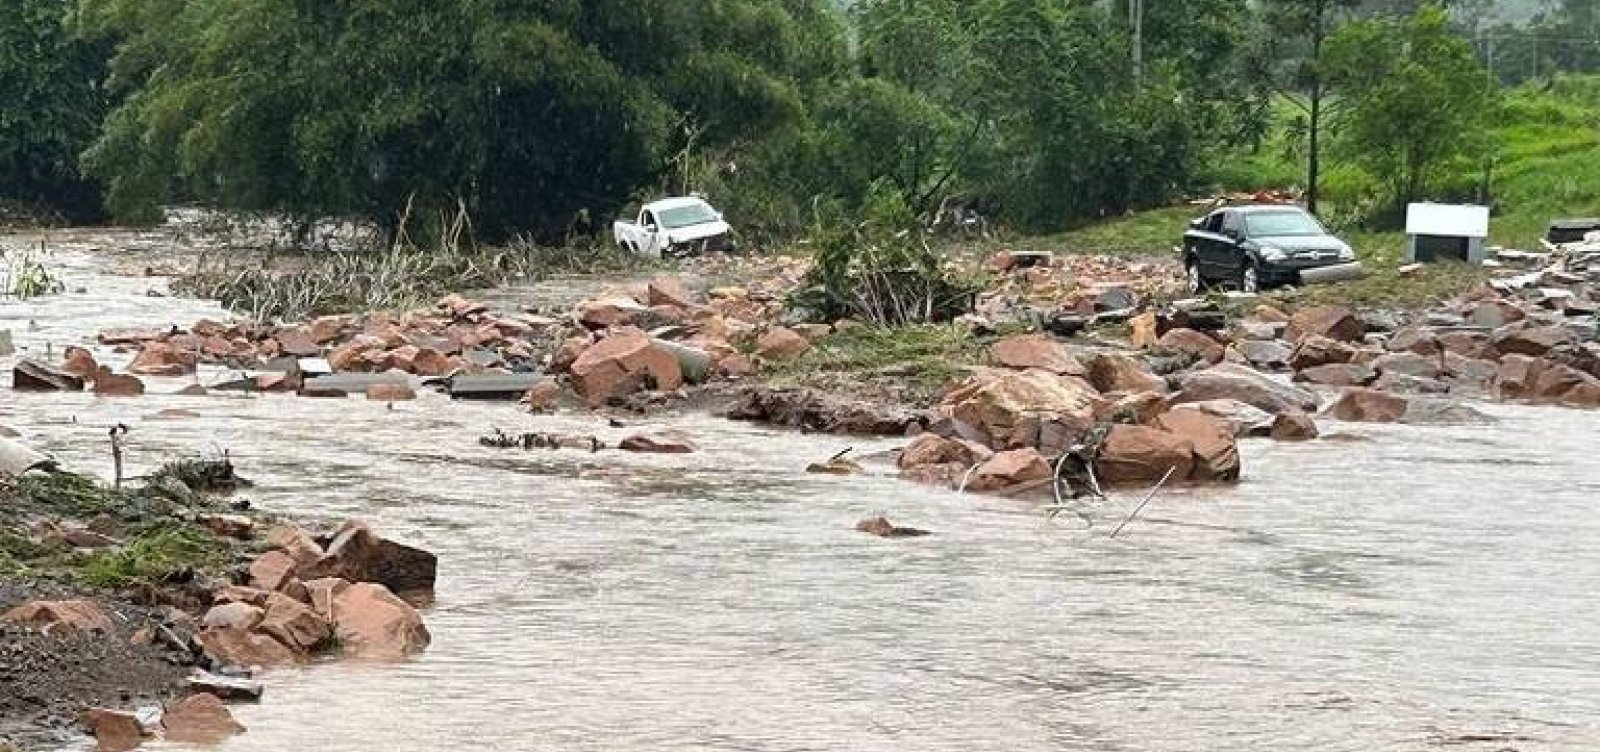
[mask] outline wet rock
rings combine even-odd
[[[283,551],[273,550],[260,555],[248,568],[251,586],[271,592],[279,590],[290,580],[296,576],[297,562]]]
[[[1540,327],[1525,327],[1511,326],[1496,331],[1491,338],[1490,346],[1497,355],[1502,356],[1514,354],[1541,357],[1558,347],[1573,344],[1576,339],[1567,328],[1550,326]]]
[[[212,599],[215,604],[227,604],[234,603],[250,605],[259,608],[264,606],[267,598],[272,593],[262,589],[239,585],[228,585],[217,589],[212,594]]]
[[[365,393],[366,398],[371,401],[394,402],[415,400],[417,396],[415,390],[408,384],[384,384],[380,383],[367,386]]]
[[[1152,373],[1133,359],[1123,355],[1112,353],[1101,353],[1091,357],[1087,364],[1089,384],[1102,393],[1132,393],[1145,392],[1166,393],[1168,389],[1165,379]]]
[[[285,645],[302,653],[310,653],[320,648],[333,637],[333,629],[329,622],[305,604],[281,593],[273,593],[267,598],[265,613],[257,628]]]
[[[1408,327],[1395,332],[1386,343],[1388,350],[1396,352],[1412,352],[1422,355],[1436,355],[1443,349],[1438,337],[1439,332],[1433,329],[1418,327]]]
[[[584,302],[579,305],[576,315],[578,323],[587,328],[594,330],[601,330],[635,323],[648,309],[634,300],[627,298],[608,298]]]
[[[1333,419],[1350,422],[1366,422],[1389,423],[1400,422],[1405,415],[1410,402],[1404,397],[1371,389],[1355,388],[1344,391],[1340,396],[1327,410],[1327,415]]]
[[[1525,319],[1527,314],[1512,303],[1504,300],[1497,299],[1477,303],[1466,312],[1466,320],[1470,324],[1491,329],[1497,329]]]
[[[1559,404],[1566,407],[1581,409],[1593,409],[1600,408],[1600,379],[1590,378],[1564,393],[1560,398]]]
[[[137,715],[132,713],[102,708],[93,708],[80,713],[80,721],[88,732],[95,738],[98,752],[124,752],[135,749],[143,743],[145,736],[145,731]]]
[[[242,631],[250,631],[262,622],[265,613],[261,607],[244,602],[225,602],[211,607],[201,620],[201,626],[206,629],[232,629]]]
[[[1315,410],[1319,403],[1317,396],[1311,392],[1280,382],[1252,369],[1232,364],[1222,364],[1188,375],[1182,379],[1180,392],[1172,398],[1173,404],[1217,400],[1236,400],[1274,414],[1285,412],[1303,412]]]
[[[1493,361],[1472,358],[1459,355],[1453,352],[1446,352],[1443,375],[1450,385],[1453,391],[1463,390],[1480,393],[1485,393],[1492,387],[1500,365]]]
[[[251,518],[242,515],[222,514],[210,514],[197,517],[196,522],[218,536],[240,540],[249,540],[253,535],[255,524]]]
[[[210,693],[198,693],[168,704],[162,716],[165,737],[168,741],[187,744],[215,744],[228,737],[244,731],[244,727],[235,720],[220,698]]]
[[[298,661],[296,652],[269,636],[235,628],[205,629],[196,638],[206,656],[218,667],[269,667],[291,665]]]
[[[307,330],[296,327],[287,327],[278,330],[272,338],[278,343],[278,351],[283,354],[300,358],[321,356],[322,348],[315,340]]]
[[[13,390],[18,391],[33,392],[82,391],[85,385],[84,379],[62,370],[28,358],[19,358],[13,367]]]
[[[1308,383],[1329,386],[1366,386],[1372,384],[1378,377],[1377,372],[1367,365],[1350,363],[1336,363],[1307,368],[1297,372],[1294,377],[1295,382]]]
[[[1251,316],[1255,321],[1287,325],[1291,321],[1291,317],[1286,313],[1281,310],[1271,306],[1265,305],[1259,305],[1252,312]]]
[[[335,636],[347,656],[372,660],[393,660],[403,658],[424,650],[432,639],[417,610],[381,585],[373,583],[355,583],[333,596],[332,609],[334,614]]]
[[[1024,448],[998,452],[978,466],[972,474],[967,486],[968,491],[987,492],[1000,491],[1052,478],[1051,466],[1038,450],[1031,448]]]
[[[1359,311],[1358,318],[1363,328],[1370,335],[1374,333],[1386,333],[1393,332],[1401,328],[1402,324],[1399,318],[1393,312],[1380,310]]]
[[[267,533],[266,543],[269,548],[287,554],[294,563],[297,572],[301,570],[310,572],[320,565],[326,554],[322,547],[311,534],[300,528],[290,525],[274,527]]]
[[[756,353],[759,357],[771,361],[788,360],[798,357],[811,349],[812,345],[807,339],[791,329],[779,326],[771,328],[756,341]]]
[[[760,386],[743,390],[727,413],[727,417],[734,420],[756,421],[821,433],[879,436],[903,436],[914,427],[922,425],[924,416],[894,405],[854,400],[810,389]]]
[[[919,537],[929,535],[928,531],[918,529],[896,526],[885,517],[879,516],[863,520],[856,525],[855,530],[866,533],[879,537],[890,538]]]
[[[965,476],[971,466],[958,463],[941,463],[935,464],[919,465],[902,469],[899,475],[900,479],[905,481],[923,485],[954,489]]]
[[[1268,434],[1273,440],[1293,442],[1314,440],[1320,433],[1314,420],[1311,416],[1303,413],[1283,413],[1274,417]]]
[[[1002,367],[1016,369],[1038,369],[1061,375],[1085,376],[1087,372],[1083,365],[1061,344],[1047,335],[1014,335],[995,343],[990,349],[990,357],[995,364]]]
[[[1167,409],[1165,395],[1152,392],[1142,392],[1127,395],[1104,407],[1098,417],[1106,422],[1117,422],[1141,425],[1150,423]]]
[[[959,438],[949,438],[930,432],[921,434],[914,438],[897,459],[897,463],[901,470],[929,465],[958,464],[964,467],[970,467],[990,458],[994,453],[979,443]]]
[[[131,397],[140,396],[145,393],[145,384],[135,376],[114,374],[108,367],[100,366],[93,378],[92,389],[95,394],[108,397]]]
[[[1248,363],[1258,368],[1274,371],[1285,370],[1294,351],[1285,344],[1276,340],[1266,339],[1257,340],[1247,339],[1237,343],[1238,349]]]
[[[844,457],[835,457],[825,461],[809,464],[806,468],[806,472],[810,474],[841,476],[848,476],[865,474],[865,468],[855,462]]]
[[[377,583],[406,598],[420,601],[426,599],[433,591],[437,574],[437,557],[430,552],[379,537],[364,522],[348,521],[332,536],[325,548],[326,554],[315,571],[315,578],[336,577],[355,583]]]
[[[1196,410],[1178,410],[1166,413],[1157,419],[1158,426],[1165,431],[1191,443],[1193,448],[1193,468],[1187,478],[1198,481],[1235,481],[1240,478],[1241,464],[1234,430],[1228,422]]]
[[[591,406],[600,406],[611,400],[650,387],[663,391],[676,390],[684,384],[680,362],[674,354],[656,343],[643,331],[633,328],[624,328],[584,350],[571,367],[575,387]]]
[[[997,448],[1040,447],[1039,431],[1045,423],[1057,424],[1068,434],[1080,436],[1092,427],[1105,401],[1089,384],[1080,379],[1037,370],[1023,371],[989,371],[978,373],[945,396],[943,404],[951,417],[977,429],[989,438],[989,444]]]
[[[694,297],[680,279],[673,277],[659,277],[650,281],[647,286],[645,304],[652,306],[673,306],[686,309],[694,307]]]
[[[547,380],[534,385],[526,391],[519,402],[534,412],[541,412],[554,408],[561,393],[561,388],[555,381]]]
[[[1396,372],[1384,373],[1374,382],[1370,384],[1371,388],[1396,394],[1413,395],[1432,395],[1445,394],[1450,391],[1450,386],[1442,381],[1436,379],[1414,376]]]
[[[1315,335],[1343,342],[1359,342],[1366,333],[1365,328],[1356,314],[1348,308],[1337,306],[1315,306],[1298,311],[1290,317],[1284,338],[1291,342],[1298,342],[1306,337]]]
[[[1243,340],[1268,341],[1278,340],[1286,329],[1286,324],[1282,322],[1271,322],[1247,320],[1239,323],[1238,328],[1238,333]]]
[[[341,338],[346,329],[351,323],[351,319],[346,316],[325,316],[314,319],[309,325],[306,333],[316,345],[327,345]]]
[[[696,452],[698,447],[686,433],[673,430],[664,430],[630,435],[619,442],[618,448],[624,451],[640,453],[667,454],[684,454]]]
[[[1402,422],[1417,425],[1486,425],[1496,423],[1495,419],[1476,409],[1456,401],[1436,398],[1415,398],[1410,400]]]
[[[59,370],[84,379],[91,379],[99,370],[99,366],[93,356],[87,349],[76,346],[68,346],[64,352],[63,363]]]
[[[37,600],[22,604],[0,615],[0,622],[19,624],[53,633],[66,632],[76,632],[109,634],[115,631],[114,625],[107,613],[95,602],[87,600],[71,600],[49,601]]]
[[[1108,432],[1095,461],[1096,474],[1104,483],[1113,484],[1159,481],[1171,468],[1174,478],[1181,479],[1188,478],[1193,471],[1195,447],[1191,441],[1160,429],[1142,426],[1115,425]]]
[[[1299,341],[1295,347],[1289,360],[1289,366],[1296,371],[1325,365],[1350,363],[1356,356],[1356,349],[1348,344],[1318,335],[1308,335]]]
[[[1158,348],[1169,352],[1186,354],[1198,361],[1214,364],[1222,361],[1224,352],[1221,344],[1210,336],[1190,329],[1176,328],[1165,333],[1158,342]]]
[[[1557,363],[1548,363],[1539,370],[1530,396],[1535,402],[1554,404],[1562,402],[1568,393],[1585,385],[1597,382],[1595,377],[1566,365]]]
[[[1159,330],[1159,320],[1156,312],[1152,311],[1134,317],[1129,321],[1130,331],[1130,344],[1136,349],[1148,349],[1156,347],[1160,339]]]
[[[338,595],[350,586],[350,582],[341,578],[331,577],[310,580],[304,583],[308,597],[308,601],[314,613],[329,623],[333,624],[333,602]]]
[[[261,682],[245,678],[218,675],[207,672],[201,672],[186,679],[186,686],[193,693],[203,693],[212,695],[224,701],[259,701],[264,692],[264,686]]]
[[[161,338],[165,333],[159,330],[145,329],[108,329],[100,332],[97,337],[97,341],[103,345],[138,345],[145,342]]]
[[[195,372],[198,359],[197,353],[191,350],[181,349],[169,342],[153,342],[145,343],[143,348],[128,367],[128,372],[137,375],[172,377],[187,375]]]
[[[1397,374],[1426,379],[1439,379],[1444,375],[1443,358],[1422,356],[1411,352],[1398,352],[1384,355],[1372,363],[1373,367],[1380,375]]]
[[[724,376],[736,378],[746,376],[754,373],[756,369],[754,363],[744,353],[734,352],[726,355],[719,359],[716,364],[716,371]]]
[[[1221,420],[1228,425],[1234,436],[1239,438],[1265,434],[1274,419],[1273,415],[1253,406],[1234,400],[1211,400],[1173,405],[1169,412],[1194,410]]]

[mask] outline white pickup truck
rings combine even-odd
[[[731,228],[724,220],[723,216],[702,199],[693,197],[668,198],[647,204],[640,211],[636,222],[616,221],[613,226],[615,238],[619,246],[632,253],[656,258],[714,252],[732,251]]]

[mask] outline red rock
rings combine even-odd
[[[367,386],[365,393],[367,400],[390,402],[415,400],[417,396],[415,391],[409,384],[387,383],[380,383]]]
[[[671,454],[685,454],[697,451],[697,447],[687,434],[677,431],[668,430],[654,432],[635,434],[622,439],[618,446],[620,450],[640,453]]]
[[[336,639],[349,657],[377,660],[391,660],[403,658],[421,651],[432,641],[418,611],[381,585],[370,583],[356,583],[339,591],[332,599]]]
[[[164,336],[164,332],[158,330],[142,329],[109,329],[100,332],[97,339],[100,344],[107,345],[135,345],[150,341],[157,340]]]
[[[1370,422],[1387,423],[1400,422],[1405,416],[1410,403],[1406,398],[1387,393],[1365,388],[1352,388],[1345,391],[1327,410],[1327,415],[1337,420],[1353,422]]]
[[[1167,409],[1165,395],[1152,392],[1138,392],[1129,394],[1106,406],[1100,413],[1101,420],[1108,422],[1121,422],[1139,425],[1149,424]]]
[[[296,575],[296,562],[289,554],[274,549],[263,554],[250,565],[249,572],[252,586],[269,591],[277,591]]]
[[[1296,371],[1323,365],[1351,363],[1355,358],[1356,350],[1349,345],[1329,338],[1316,335],[1309,335],[1296,344],[1288,360],[1289,367]]]
[[[340,338],[346,328],[351,322],[348,316],[325,316],[312,320],[307,329],[307,334],[313,343],[320,345],[326,345]]]
[[[267,598],[265,613],[258,626],[259,630],[287,646],[303,653],[309,653],[323,646],[333,635],[333,628],[326,619],[301,602],[281,593],[273,593]]]
[[[858,523],[855,528],[857,532],[862,532],[879,537],[887,538],[913,537],[927,535],[926,531],[909,528],[898,527],[889,521],[886,517],[878,516],[878,517],[865,519]]]
[[[1291,319],[1289,315],[1278,309],[1267,305],[1261,305],[1256,307],[1252,313],[1252,318],[1257,321],[1265,323],[1278,323],[1285,324],[1289,323]]]
[[[671,391],[683,386],[683,375],[679,361],[675,354],[651,340],[644,332],[635,328],[624,328],[585,350],[573,364],[571,370],[577,390],[592,406],[599,406],[611,399],[651,386],[662,391]]]
[[[249,540],[253,535],[255,524],[251,518],[241,515],[219,514],[209,514],[196,517],[196,522],[218,536],[243,540]]]
[[[997,491],[1051,478],[1053,473],[1048,462],[1035,448],[1024,448],[999,452],[977,467],[968,482],[967,489],[976,492]]]
[[[719,359],[716,366],[717,371],[727,377],[740,377],[749,375],[755,372],[756,367],[749,357],[742,353],[734,352]]]
[[[1551,363],[1541,370],[1534,385],[1532,397],[1535,401],[1545,403],[1559,403],[1571,391],[1594,380],[1593,376],[1566,365],[1557,363]]]
[[[259,608],[265,605],[266,600],[270,592],[262,589],[239,585],[226,585],[212,593],[213,603],[218,604],[239,603]]]
[[[1150,372],[1133,359],[1119,354],[1109,353],[1101,353],[1091,357],[1088,363],[1088,380],[1098,390],[1104,393],[1128,393],[1151,392],[1165,394],[1168,390],[1166,380]]]
[[[579,324],[590,329],[599,330],[633,324],[648,308],[631,299],[623,298],[610,298],[583,302],[579,306],[575,317]]]
[[[1158,481],[1172,469],[1174,479],[1186,479],[1193,473],[1195,448],[1192,442],[1169,432],[1145,426],[1114,425],[1107,434],[1095,463],[1097,476],[1104,482],[1110,484]]]
[[[1158,426],[1172,434],[1190,442],[1193,447],[1194,459],[1193,468],[1188,479],[1200,481],[1237,481],[1240,475],[1241,463],[1233,427],[1226,421],[1197,410],[1177,410],[1166,413],[1157,419]]]
[[[1590,377],[1561,396],[1559,404],[1566,407],[1582,409],[1591,409],[1600,408],[1600,380]]]
[[[931,465],[939,465],[953,463],[968,467],[987,460],[994,455],[987,447],[959,439],[948,438],[931,433],[923,433],[914,438],[898,458],[897,464],[902,469]]]
[[[1284,338],[1291,342],[1298,342],[1307,336],[1316,335],[1343,342],[1359,342],[1365,334],[1365,327],[1352,310],[1339,306],[1317,306],[1300,310],[1290,317]]]
[[[25,625],[53,632],[65,631],[111,633],[115,631],[113,622],[103,609],[95,602],[87,600],[48,601],[38,600],[24,603],[0,615],[0,621]]]
[[[243,732],[246,728],[235,720],[220,698],[210,693],[197,693],[168,704],[165,708],[162,717],[164,736],[167,741],[185,744],[215,744],[230,736]]]
[[[1316,395],[1303,389],[1282,383],[1250,368],[1229,364],[1221,364],[1205,370],[1186,375],[1182,381],[1182,389],[1172,399],[1175,404],[1219,400],[1234,400],[1274,414],[1289,411],[1313,411],[1319,402]]]
[[[43,363],[26,358],[18,358],[13,367],[13,390],[28,392],[80,391],[85,387],[83,379]]]
[[[279,329],[273,338],[278,342],[280,353],[300,358],[316,357],[322,355],[322,348],[308,331],[301,328],[296,327]]]
[[[129,374],[173,377],[190,374],[195,371],[198,358],[196,352],[182,350],[168,343],[158,342],[148,342],[135,358],[128,368]]]
[[[280,526],[269,531],[266,537],[268,547],[287,554],[295,564],[296,572],[303,571],[311,572],[321,565],[326,556],[324,549],[309,533],[297,527],[291,526]]]
[[[1492,336],[1490,344],[1496,354],[1502,356],[1514,354],[1542,357],[1557,347],[1574,343],[1575,337],[1571,331],[1563,327],[1522,327],[1514,325],[1498,331]]]
[[[555,372],[568,372],[571,367],[593,343],[590,337],[583,336],[566,338],[551,357],[550,369]]]
[[[205,629],[233,629],[243,631],[250,631],[260,624],[264,615],[263,608],[244,602],[226,602],[211,607],[202,618],[201,623]]]
[[[779,326],[771,328],[757,340],[756,355],[768,360],[786,360],[798,357],[811,349],[812,345],[806,338],[788,328]]]
[[[137,717],[132,713],[100,708],[94,708],[83,712],[80,716],[80,720],[90,734],[95,738],[98,752],[126,752],[140,746],[145,736],[144,730]]]
[[[990,357],[997,366],[1015,369],[1039,369],[1062,375],[1087,376],[1087,370],[1063,345],[1047,335],[1036,334],[1010,336],[995,343],[990,349]]]
[[[333,601],[342,591],[349,587],[351,583],[341,578],[331,577],[311,580],[304,583],[308,596],[308,600],[313,612],[329,623],[333,624]]]
[[[791,328],[797,333],[813,344],[819,342],[829,336],[833,333],[833,329],[829,324],[809,323],[795,325]]]
[[[989,437],[991,446],[998,448],[1040,447],[1041,429],[1048,423],[1073,437],[1080,436],[1092,427],[1105,401],[1089,384],[1075,377],[1061,376],[1040,370],[1018,371],[995,370],[977,373],[945,396],[943,403],[950,416]]]
[[[958,463],[944,463],[942,464],[920,465],[901,469],[899,476],[902,480],[923,485],[933,486],[954,489],[972,466]]]
[[[328,542],[324,559],[314,571],[318,577],[337,577],[353,582],[371,582],[381,584],[404,597],[418,596],[424,598],[432,592],[436,580],[437,558],[429,552],[379,537],[364,523],[352,520],[344,524]]]
[[[93,392],[101,396],[116,397],[130,397],[143,395],[145,391],[145,384],[135,376],[114,374],[109,368],[101,366],[94,376],[93,381]]]
[[[1157,346],[1160,338],[1158,331],[1159,321],[1155,312],[1149,312],[1139,315],[1130,320],[1130,344],[1136,349],[1149,349]]]
[[[1315,439],[1320,435],[1314,420],[1309,415],[1302,413],[1282,413],[1274,417],[1269,434],[1271,438],[1281,441],[1305,441]]]
[[[1400,352],[1383,355],[1372,363],[1373,368],[1381,375],[1394,373],[1424,379],[1438,379],[1444,375],[1444,358],[1437,356],[1425,356],[1410,352]]]
[[[1502,399],[1531,399],[1535,394],[1535,390],[1540,374],[1551,365],[1548,361],[1525,355],[1511,354],[1503,357],[1500,362],[1493,386],[1496,396]]]
[[[1294,375],[1294,381],[1330,386],[1368,386],[1378,379],[1378,374],[1369,366],[1350,363],[1335,363],[1302,369]]]
[[[1198,361],[1213,364],[1221,362],[1224,355],[1224,348],[1218,341],[1200,332],[1183,328],[1177,328],[1169,331],[1160,338],[1157,347],[1168,352],[1185,354]]]
[[[267,667],[290,665],[297,661],[298,657],[291,649],[269,636],[231,628],[203,630],[196,638],[207,656],[220,666]]]
[[[644,303],[650,306],[670,306],[687,309],[694,307],[694,300],[692,295],[684,285],[680,279],[673,277],[658,277],[648,283]]]
[[[68,346],[64,352],[63,364],[60,369],[65,372],[82,378],[89,379],[95,376],[99,370],[99,366],[91,353],[85,348],[74,346]]]

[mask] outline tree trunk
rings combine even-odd
[[[1318,0],[1315,6],[1311,34],[1312,47],[1308,136],[1308,167],[1307,208],[1313,214],[1318,214],[1320,194],[1322,107],[1324,92],[1321,66],[1321,54],[1326,32],[1325,27],[1327,8],[1326,0]]]

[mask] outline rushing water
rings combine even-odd
[[[257,487],[248,494],[264,510],[332,518],[357,516],[441,556],[437,603],[426,615],[435,640],[428,653],[404,665],[323,664],[268,674],[266,701],[234,711],[249,729],[221,750],[836,750],[1600,750],[1600,528],[1596,414],[1490,406],[1499,426],[1448,428],[1326,426],[1367,440],[1244,444],[1245,480],[1235,488],[1165,492],[1117,540],[1106,535],[1136,501],[1132,493],[1090,510],[1094,527],[1068,515],[1049,522],[1031,503],[965,497],[878,477],[806,476],[803,465],[849,446],[869,452],[897,444],[781,433],[693,414],[654,420],[692,432],[704,450],[688,457],[482,449],[475,438],[492,427],[620,435],[592,416],[529,417],[510,406],[452,404],[434,395],[390,408],[363,400],[149,396],[136,400],[2,393],[0,419],[76,468],[107,470],[106,425],[133,425],[130,455],[137,471],[173,454],[225,446]],[[80,341],[101,327],[177,323],[221,313],[202,303],[144,295],[157,280],[107,277],[70,253],[59,261],[88,293],[0,307],[0,321],[29,349]],[[851,531],[857,519],[880,512],[935,535],[887,542]]]

